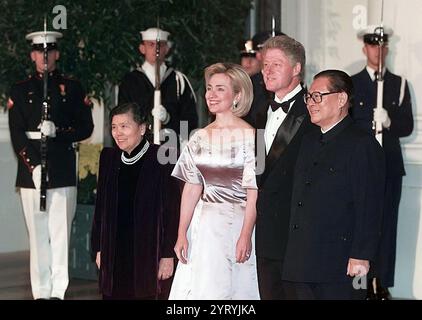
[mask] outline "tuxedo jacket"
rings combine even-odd
[[[257,208],[256,233],[256,253],[258,257],[274,259],[282,259],[287,239],[290,211],[290,204],[292,191],[293,177],[293,172],[302,138],[305,132],[309,131],[312,126],[306,107],[302,97],[306,90],[302,89],[279,128],[270,150],[265,159],[265,169],[263,173],[257,176],[258,191]],[[267,108],[262,109],[257,115],[257,130],[264,129],[267,121]],[[257,136],[257,149],[261,146],[266,144],[263,140],[263,136],[262,131]]]
[[[321,283],[350,281],[350,277],[346,275],[349,258],[374,260],[379,240],[382,212],[382,206],[385,178],[384,153],[374,136],[363,131],[356,126],[351,118],[348,116],[322,137],[320,130],[315,130],[306,135],[303,139],[295,169],[293,190],[287,248],[283,268],[283,280],[298,282],[308,282]]]
[[[386,70],[384,77],[383,100],[383,107],[386,109],[391,120],[391,125],[389,129],[383,129],[383,147],[386,159],[386,173],[388,177],[396,177],[405,175],[402,153],[399,138],[407,136],[411,134],[413,129],[413,120],[411,100],[408,84],[405,79]],[[372,132],[373,109],[376,105],[376,88],[377,84],[371,80],[370,76],[366,69],[352,76],[355,94],[353,106],[351,110],[351,116],[359,126],[368,132]]]

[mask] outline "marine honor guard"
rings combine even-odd
[[[27,79],[12,86],[8,103],[10,136],[18,162],[16,185],[19,189],[30,242],[30,272],[32,292],[34,299],[64,299],[69,280],[68,275],[68,251],[71,225],[76,209],[76,158],[73,143],[89,138],[93,130],[93,123],[90,104],[79,81],[64,76],[55,67],[60,55],[56,40],[62,37],[61,33],[53,31],[41,31],[28,34],[25,38],[33,43],[30,55],[36,70]],[[41,162],[41,153],[40,148],[42,135],[46,138],[45,155],[47,171],[43,182],[46,187],[46,204],[45,211],[40,210]],[[48,117],[42,120],[43,102],[48,104]],[[46,96],[44,90],[44,78],[48,78]]]

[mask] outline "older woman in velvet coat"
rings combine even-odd
[[[118,148],[104,148],[101,154],[96,204],[91,237],[91,249],[99,270],[99,287],[104,299],[167,299],[174,269],[174,246],[177,234],[177,230],[180,194],[177,180],[171,177],[171,165],[160,165],[157,159],[158,146],[151,144],[144,137],[147,129],[145,113],[137,104],[130,103],[114,107],[110,114],[112,135]]]

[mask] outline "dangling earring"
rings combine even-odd
[[[232,109],[236,109],[237,107],[238,101],[234,100],[232,105]]]

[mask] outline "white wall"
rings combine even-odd
[[[394,297],[422,299],[422,153],[422,32],[420,32],[422,25],[420,14],[422,10],[422,0],[384,0],[384,24],[395,30],[390,42],[390,52],[387,63],[390,70],[407,78],[410,84],[415,120],[415,129],[412,135],[402,140],[407,176],[404,178],[398,225],[397,254],[395,286],[391,291]],[[306,81],[308,85],[315,73],[324,69],[333,68],[343,69],[351,75],[364,67],[365,61],[362,51],[362,43],[357,39],[355,27],[360,23],[377,23],[381,16],[381,0],[282,0],[282,31],[302,42],[307,52],[307,74]],[[362,9],[367,10],[367,15],[361,17]]]
[[[16,175],[17,161],[10,142],[8,129],[7,114],[0,111],[0,253],[5,252],[22,251],[28,249],[28,240],[20,198],[14,187]]]

